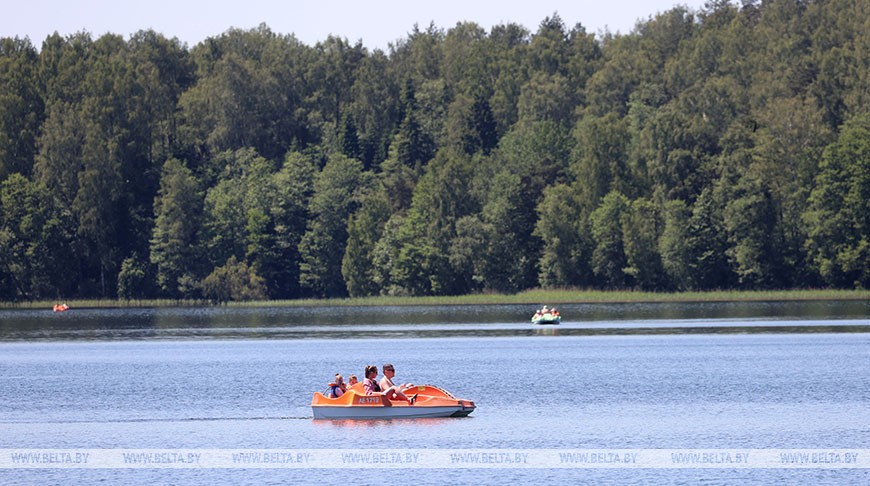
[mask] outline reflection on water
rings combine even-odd
[[[569,304],[561,305],[563,324],[535,326],[528,321],[536,306],[520,305],[341,307],[188,308],[74,309],[64,313],[55,313],[50,310],[0,310],[0,340],[84,340],[248,338],[291,339],[327,338],[331,339],[478,336],[576,336],[610,334],[635,334],[781,332],[869,332],[870,301],[810,301],[804,302]]]
[[[344,429],[359,429],[361,433],[367,433],[374,429],[394,429],[398,426],[425,432],[426,428],[437,430],[452,423],[462,420],[471,420],[471,416],[466,417],[442,418],[389,419],[367,420],[313,420],[311,423],[314,429],[323,429],[324,432],[337,428]]]
[[[313,415],[305,416],[273,416],[251,417],[191,417],[183,418],[179,417],[165,418],[156,417],[152,418],[136,418],[108,419],[102,418],[98,421],[91,419],[76,419],[62,418],[55,420],[41,418],[37,420],[27,419],[10,419],[7,423],[22,424],[98,424],[127,424],[168,423],[172,424],[190,422],[213,422],[230,421],[234,422],[243,421],[293,420],[312,420]]]
[[[534,334],[544,336],[555,336],[559,335],[559,328],[555,326],[549,325],[547,326],[538,326],[534,328]]]

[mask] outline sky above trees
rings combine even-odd
[[[676,5],[697,9],[704,5],[705,0],[612,0],[605,2],[594,0],[559,0],[544,2],[471,2],[460,0],[443,0],[436,2],[411,2],[396,0],[378,0],[366,2],[343,0],[324,2],[273,0],[249,0],[242,2],[229,0],[191,1],[154,0],[147,2],[119,2],[111,0],[68,1],[56,0],[33,0],[29,2],[14,2],[4,7],[0,20],[0,37],[28,37],[37,48],[55,31],[64,36],[85,30],[96,36],[111,33],[127,36],[142,29],[152,29],[170,38],[174,36],[191,47],[208,37],[218,36],[231,27],[247,29],[266,22],[277,33],[293,34],[304,43],[312,45],[334,34],[353,43],[361,39],[365,47],[387,49],[389,43],[405,37],[417,23],[423,29],[432,22],[439,28],[449,29],[462,21],[473,21],[487,29],[502,23],[516,23],[534,31],[541,21],[556,12],[569,27],[579,22],[590,32],[628,33],[638,20],[645,20]]]

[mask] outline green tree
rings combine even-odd
[[[756,174],[747,171],[733,187],[731,196],[724,209],[724,228],[726,232],[729,246],[726,253],[741,285],[750,288],[768,288],[789,283],[782,281],[781,258],[779,249],[782,245],[781,238],[776,234],[777,223],[775,206],[770,192],[764,185],[764,181]]]
[[[450,105],[447,125],[449,145],[470,155],[480,152],[487,155],[497,144],[496,123],[489,105],[488,101],[483,93],[478,93],[474,96],[463,94],[458,95]]]
[[[316,119],[309,120],[304,105],[306,98],[312,96],[309,89],[301,80],[307,79],[308,69],[320,70],[324,61],[311,58],[311,50],[292,36],[279,36],[263,24],[252,30],[230,29],[219,37],[207,39],[193,48],[190,55],[197,67],[197,83],[184,92],[179,101],[181,126],[179,135],[193,159],[197,160],[226,151],[249,147],[268,159],[279,159],[290,149],[294,142],[309,143],[313,132],[322,129]],[[331,90],[350,89],[348,84],[322,87]],[[328,110],[335,126],[338,116],[332,105]],[[322,79],[318,78],[316,83],[327,83]]]
[[[653,59],[642,49],[640,36],[635,34],[625,36],[606,39],[601,67],[591,75],[584,90],[586,104],[585,111],[596,116],[602,116],[612,112],[623,117],[627,112],[631,95],[640,84],[645,83],[656,84],[657,78],[650,74],[661,68],[655,64]]]
[[[568,34],[569,43],[568,56],[565,70],[569,85],[574,87],[573,99],[577,102],[578,108],[586,108],[586,86],[590,78],[599,68],[601,62],[602,52],[600,43],[594,34],[588,33],[579,22]]]
[[[299,296],[302,292],[299,286],[300,262],[299,244],[306,230],[309,202],[314,191],[314,180],[317,174],[319,156],[294,152],[287,155],[281,169],[272,176],[272,180],[267,186],[270,190],[268,213],[271,219],[269,224],[274,235],[267,240],[271,246],[263,249],[253,262],[253,266],[266,282],[270,297],[275,298],[289,298]]]
[[[490,44],[494,50],[491,70],[493,79],[493,93],[490,99],[490,104],[497,127],[497,133],[503,136],[518,119],[518,99],[528,76],[525,60],[529,42],[529,31],[518,24],[495,25],[490,32]]]
[[[389,200],[383,190],[376,190],[364,197],[360,207],[348,222],[348,237],[346,250],[343,257],[341,270],[349,295],[353,297],[377,295],[381,290],[375,276],[376,268],[374,263],[375,255],[375,248],[382,236],[386,223],[390,216]]]
[[[582,190],[582,199],[584,206],[591,209],[597,207],[601,199],[611,191],[618,191],[625,194],[635,192],[627,164],[629,145],[629,136],[625,120],[621,120],[612,114],[602,117],[587,116],[578,122],[574,130],[575,145],[569,170],[576,180],[584,182],[578,187]]]
[[[631,283],[645,290],[662,290],[667,288],[668,284],[661,257],[658,250],[658,243],[664,230],[664,224],[660,208],[650,201],[645,199],[638,199],[632,202],[623,221],[623,242],[626,259],[626,265],[624,272]]]
[[[13,186],[41,208],[12,201],[13,222],[0,229],[6,268],[0,267],[0,289],[13,296],[60,293],[92,297],[127,290],[141,275],[132,255],[147,256],[161,215],[155,213],[164,160],[180,159],[209,201],[197,222],[208,230],[197,235],[202,257],[189,271],[171,275],[167,296],[196,295],[202,277],[234,257],[262,278],[270,298],[349,293],[425,294],[518,289],[528,285],[594,285],[590,215],[613,190],[632,200],[621,223],[624,261],[622,284],[648,288],[782,287],[800,285],[862,286],[863,247],[844,228],[860,232],[859,219],[830,198],[861,208],[861,200],[833,182],[833,161],[823,168],[823,149],[847,130],[842,121],[864,116],[870,95],[870,33],[867,8],[859,1],[713,1],[694,11],[680,6],[638,22],[628,34],[591,35],[579,23],[569,30],[556,14],[543,20],[534,33],[516,24],[497,25],[487,34],[479,25],[466,21],[448,29],[416,28],[381,52],[333,35],[311,47],[262,25],[250,30],[232,29],[189,48],[148,29],[129,36],[50,35],[38,51],[26,40],[0,38],[0,182],[21,173],[32,187],[17,179]],[[326,153],[358,159],[378,183],[361,182],[348,204],[314,203],[315,173],[327,163]],[[65,256],[72,280],[33,266],[27,249]],[[43,218],[63,221],[62,232],[45,236],[17,222]],[[161,275],[156,265],[144,273],[147,284]],[[373,193],[388,207],[366,207]],[[155,258],[167,264],[162,248]]]
[[[419,177],[422,173],[425,166],[434,155],[434,141],[423,129],[418,121],[418,111],[414,86],[409,78],[402,93],[404,117],[397,132],[393,138],[389,150],[389,156],[381,168],[381,178],[390,202],[393,212],[405,211],[410,207],[413,191]]]
[[[205,197],[205,209],[203,229],[203,241],[206,245],[211,263],[216,266],[234,256],[240,261],[245,261],[248,254],[254,254],[263,250],[271,233],[269,214],[270,197],[273,193],[270,181],[275,170],[274,163],[262,157],[252,149],[242,149],[231,152],[225,152],[216,157],[213,164],[223,167],[219,181],[215,186],[209,189]]]
[[[299,246],[301,256],[300,277],[300,284],[312,294],[323,297],[338,297],[347,295],[347,286],[342,275],[342,262],[348,239],[348,220],[358,207],[360,191],[369,185],[368,176],[364,171],[360,162],[341,155],[332,155],[314,181],[314,192],[309,205],[310,219],[305,233]]]
[[[127,103],[124,109],[128,123],[131,148],[124,154],[123,174],[129,195],[133,225],[149,231],[153,198],[156,193],[162,163],[169,158],[181,156],[181,149],[178,139],[178,103],[182,93],[193,85],[194,79],[193,65],[185,46],[176,38],[168,39],[152,30],[145,30],[133,34],[128,42],[129,51],[126,62],[130,67],[131,82],[123,94]],[[135,234],[134,238],[144,243],[148,241],[148,235]],[[146,249],[140,245],[136,245],[136,252],[142,252]]]
[[[400,275],[397,269],[400,250],[403,244],[401,231],[405,224],[405,218],[403,213],[393,213],[384,225],[383,231],[372,252],[372,275],[373,283],[379,288],[381,293],[387,295],[406,295],[407,293],[401,285],[394,280]]]
[[[454,274],[459,282],[456,288],[463,288],[467,291],[478,291],[486,285],[496,288],[501,286],[495,273],[502,269],[495,269],[496,264],[490,261],[490,256],[496,256],[491,246],[496,240],[495,230],[492,225],[482,222],[477,215],[469,215],[458,218],[455,225],[455,235],[450,242],[448,260]],[[504,285],[503,288],[510,290]],[[506,275],[510,271],[505,271]]]
[[[127,300],[146,298],[151,292],[147,264],[136,253],[122,261],[121,269],[118,275],[118,284],[117,294],[119,298]]]
[[[198,281],[202,274],[200,235],[203,211],[202,206],[202,198],[198,184],[191,171],[176,159],[170,159],[164,165],[161,176],[160,188],[154,202],[155,224],[150,244],[150,260],[155,267],[157,284],[164,293],[172,297],[192,297],[185,294],[184,290],[190,290],[189,282]]]
[[[449,262],[449,246],[455,232],[455,223],[459,218],[474,213],[477,209],[475,202],[467,196],[472,173],[470,157],[465,154],[445,151],[440,151],[429,165],[414,190],[413,201],[399,235],[402,245],[393,266],[391,280],[411,295],[431,295],[454,294],[463,291],[457,287]]]
[[[418,121],[422,131],[426,136],[427,140],[432,140],[431,155],[435,155],[436,151],[451,144],[455,146],[458,139],[455,134],[463,134],[459,129],[466,120],[465,116],[468,112],[472,98],[464,93],[460,104],[453,106],[457,98],[443,79],[435,79],[422,82],[416,89],[416,96],[418,111]]]
[[[312,80],[312,91],[306,101],[312,108],[312,112],[307,121],[314,130],[321,129],[327,123],[334,127],[339,125],[346,106],[350,101],[351,88],[354,84],[355,72],[367,53],[360,42],[354,45],[349,44],[347,40],[330,35],[325,41],[319,42],[313,48],[313,58],[307,67],[306,78]]]
[[[816,182],[809,199],[809,207],[802,217],[809,234],[806,245],[812,259],[825,281],[834,286],[867,288],[870,284],[870,116],[865,115],[853,119],[846,123],[836,141],[825,148]]]
[[[244,261],[239,262],[232,255],[223,266],[218,267],[204,279],[202,285],[204,297],[215,303],[224,303],[228,301],[241,301],[264,300],[266,296],[265,284],[262,278],[258,276],[253,268],[248,266]]]
[[[704,154],[695,150],[694,140],[689,130],[691,123],[690,114],[681,109],[675,101],[657,109],[644,127],[638,138],[640,158],[644,159],[651,181],[653,194],[658,201],[681,199],[687,201],[693,201],[702,189],[705,181],[701,170]]]
[[[489,86],[491,82],[489,76],[492,51],[484,29],[474,22],[460,22],[448,31],[443,41],[442,77],[453,92],[471,95],[483,91],[482,97],[488,97],[490,91]]]
[[[529,205],[534,206],[540,201],[544,188],[550,185],[567,181],[569,165],[574,144],[568,129],[551,121],[546,121],[516,126],[500,140],[499,148],[492,158],[494,164],[502,170],[508,170],[520,176]],[[486,186],[488,189],[499,190],[499,188]],[[529,207],[528,212],[534,212],[533,208]]]
[[[114,294],[114,285],[107,285],[106,279],[117,275],[123,255],[145,250],[151,222],[151,204],[157,183],[159,170],[154,161],[163,161],[166,153],[153,154],[154,141],[152,137],[160,115],[171,117],[175,103],[174,96],[159,97],[155,93],[164,87],[158,68],[159,59],[137,58],[133,48],[141,44],[128,44],[119,36],[106,34],[94,42],[90,65],[84,80],[82,101],[79,109],[84,125],[80,167],[77,173],[79,187],[71,206],[78,219],[78,232],[82,240],[86,258],[98,272],[100,294],[107,295]]]
[[[82,108],[87,85],[86,80],[94,53],[93,42],[88,34],[78,34],[65,39],[56,34],[47,38],[40,54],[38,76],[44,91],[43,96],[47,118],[43,124],[37,143],[37,153],[33,172],[34,180],[44,185],[56,200],[60,207],[73,208],[79,191],[80,181],[79,174],[82,170],[87,126]],[[82,237],[77,235],[72,244],[77,265],[81,272],[78,276],[78,284],[85,294],[96,294],[93,283],[94,274],[101,274],[93,269],[95,259],[87,254],[86,245]],[[80,228],[79,217],[77,210],[71,210],[66,223],[75,233]]]
[[[0,184],[0,289],[4,290],[6,298],[14,300],[48,298],[71,294],[74,290],[73,283],[78,273],[78,269],[70,256],[69,248],[73,236],[67,223],[69,219],[68,213],[57,207],[48,191],[42,186],[29,180],[16,172]]]
[[[486,288],[503,292],[513,292],[533,286],[536,282],[536,267],[539,257],[540,242],[533,234],[536,216],[525,192],[520,176],[506,171],[501,171],[492,179],[492,188],[488,193],[481,212],[482,223],[480,231],[487,245],[485,252],[479,254],[482,258],[479,273]]]
[[[675,200],[666,202],[663,213],[664,227],[658,243],[658,248],[663,267],[669,279],[677,288],[684,290],[693,288],[690,250],[687,245],[689,220],[691,216],[691,211],[682,200]]]
[[[390,158],[407,167],[412,168],[415,172],[420,173],[423,167],[434,155],[434,141],[429,133],[425,132],[418,119],[420,115],[416,97],[416,91],[411,80],[407,78],[402,94],[402,108],[404,115],[391,145]]]
[[[44,118],[44,105],[37,82],[38,54],[28,39],[21,40],[17,38],[12,39],[8,38],[0,38],[0,181],[17,172],[29,177],[32,171],[36,149],[36,141],[40,124]]]
[[[82,265],[81,284],[88,294],[111,295],[116,288],[107,279],[117,275],[123,255],[146,251],[152,223],[152,204],[158,181],[159,165],[172,148],[175,103],[186,75],[170,57],[180,58],[178,44],[160,51],[162,40],[155,33],[136,34],[128,44],[119,36],[108,34],[93,42],[87,34],[79,34],[65,40],[55,36],[49,37],[40,56],[39,75],[47,117],[37,144],[39,149],[34,168],[34,178],[46,185],[64,206],[71,208],[77,237],[75,244],[76,258]]]
[[[538,31],[532,36],[528,59],[531,70],[548,75],[562,73],[566,70],[570,47],[568,35],[565,31],[565,26],[559,15],[555,13],[553,15],[545,18],[539,25]]]
[[[341,127],[338,138],[338,145],[339,151],[347,157],[359,160],[363,160],[359,137],[353,116],[349,113],[345,113],[342,118]]]
[[[376,50],[370,55],[362,59],[355,73],[355,81],[351,90],[352,100],[346,111],[350,113],[357,126],[362,160],[367,170],[375,167],[387,157],[388,146],[396,125],[401,121],[401,109],[400,84],[396,78],[396,70],[393,62],[381,50]]]
[[[62,206],[71,207],[79,188],[79,183],[77,174],[80,167],[83,141],[84,124],[80,116],[71,105],[63,104],[53,105],[41,131],[37,145],[39,151],[37,155],[34,170],[34,179],[48,188]]]
[[[537,208],[538,216],[534,233],[544,243],[539,264],[539,283],[545,287],[557,287],[587,285],[592,283],[592,271],[589,265],[592,244],[588,229],[588,219],[583,216],[576,189],[564,184],[558,184],[547,188],[544,192],[544,197]]]
[[[799,98],[778,98],[770,101],[764,110],[760,110],[757,117],[761,126],[754,132],[753,171],[762,175],[766,189],[770,191],[775,213],[777,218],[775,231],[782,239],[780,253],[788,270],[786,281],[798,285],[812,281],[815,272],[811,270],[804,244],[808,236],[807,227],[801,220],[801,216],[807,209],[814,178],[818,171],[823,149],[831,141],[831,132],[822,121],[822,112],[812,103]]]
[[[510,266],[499,268],[492,267],[493,288],[503,286],[516,289],[534,285],[537,281],[535,267],[538,263],[546,236],[534,232],[539,216],[536,212],[537,205],[543,200],[546,188],[567,181],[566,175],[572,144],[567,128],[550,121],[518,125],[502,138],[499,148],[490,158],[489,167],[479,166],[477,178],[482,194],[478,197],[484,203],[483,214],[484,222],[494,225],[493,249],[502,253],[502,258],[507,258],[505,252],[514,253]]]
[[[724,226],[722,209],[714,198],[711,190],[705,190],[698,198],[692,209],[692,213],[687,222],[685,247],[687,252],[689,271],[687,275],[690,289],[705,290],[729,288],[734,283],[733,274],[727,259],[727,238]]]
[[[558,73],[549,75],[541,73],[536,73],[522,86],[520,95],[517,102],[518,114],[518,123],[528,123],[536,121],[551,121],[566,126],[571,126],[573,122],[573,114],[576,103],[574,91],[567,78]]]
[[[114,143],[109,146],[103,145],[100,141],[92,140],[90,145],[87,140],[83,151],[84,169],[78,173],[78,189],[72,208],[78,222],[78,235],[84,248],[83,256],[89,264],[92,273],[88,276],[94,279],[100,296],[108,297],[110,290],[107,286],[106,278],[111,275],[116,275],[119,255],[122,249],[120,240],[123,214],[119,210],[123,204],[121,200],[124,195],[122,188],[121,161],[118,153],[112,149],[118,147]]]
[[[432,80],[440,77],[443,64],[443,48],[444,34],[443,30],[436,27],[434,23],[430,23],[423,31],[416,23],[406,39],[399,40],[396,44],[391,46],[391,58],[395,58],[399,70],[410,75],[414,80]]]
[[[590,214],[590,218],[592,238],[595,244],[591,257],[591,263],[592,269],[598,279],[608,288],[622,288],[629,285],[626,270],[628,266],[623,237],[623,224],[629,212],[630,203],[626,197],[619,193],[614,191],[603,198],[599,207]]]
[[[305,154],[296,152],[288,154],[280,170],[276,170],[275,163],[260,156],[250,148],[220,154],[209,163],[215,173],[220,168],[220,175],[213,178],[218,182],[206,194],[203,238],[212,266],[218,266],[233,256],[251,266],[264,281],[269,296],[273,298],[287,298],[299,295],[299,245],[307,223],[309,201],[314,190],[313,181],[321,156],[315,152]]]

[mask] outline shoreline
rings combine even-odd
[[[503,304],[532,305],[596,304],[655,303],[754,302],[799,301],[870,301],[870,290],[831,290],[827,289],[801,290],[684,292],[663,293],[635,291],[551,290],[534,289],[514,294],[475,294],[459,296],[436,296],[414,297],[381,296],[353,298],[252,301],[245,302],[237,301],[218,305],[202,300],[182,300],[160,299],[136,300],[95,299],[19,302],[0,302],[0,310],[23,309],[51,309],[57,302],[65,302],[72,308],[137,308],[156,307],[160,308],[181,307],[310,307],[321,306],[340,307],[363,306],[496,305]]]

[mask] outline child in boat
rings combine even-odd
[[[330,383],[324,395],[330,398],[337,398],[343,395],[347,388],[343,380],[343,377],[337,372],[335,376],[334,382]]]
[[[396,387],[392,386],[383,390],[376,380],[378,373],[377,367],[373,365],[370,365],[365,367],[365,379],[363,383],[366,395],[382,395],[391,400],[403,400],[409,402],[412,406],[415,402],[417,397],[409,398]]]
[[[351,374],[349,377],[348,382],[348,387],[352,387],[354,385],[358,383],[358,379],[355,374]]]

